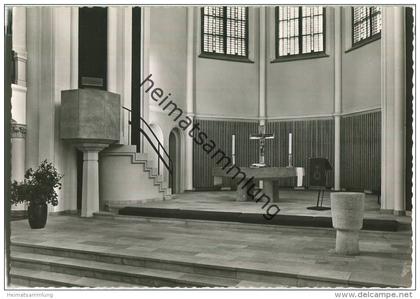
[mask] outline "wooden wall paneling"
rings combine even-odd
[[[232,135],[236,134],[236,164],[240,166],[248,166],[253,163],[258,161],[258,143],[254,141],[249,141],[249,134],[258,132],[258,124],[251,122],[212,120],[203,120],[197,119],[196,121],[200,123],[200,129],[208,135],[208,140],[213,139],[216,145],[215,151],[208,155],[203,149],[201,145],[193,144],[193,185],[195,189],[208,190],[214,189],[213,184],[212,168],[215,167],[219,156],[211,160],[211,155],[219,148],[225,152],[231,158],[232,139]],[[231,186],[231,180],[224,177],[222,186],[227,187]]]
[[[360,191],[369,190],[376,190],[380,188],[381,150],[381,113],[378,111],[374,112],[353,115],[343,117],[341,121],[341,147],[342,151],[341,162],[341,177],[342,187],[348,190]]]
[[[351,190],[376,190],[380,185],[380,153],[381,127],[380,112],[373,112],[346,116],[341,119],[341,181],[342,187]],[[305,167],[309,171],[309,157],[324,157],[328,159],[334,169],[334,119],[328,119],[310,120],[272,121],[267,122],[267,132],[275,133],[275,139],[266,142],[266,163],[272,166],[288,166],[288,133],[293,132],[293,165]],[[209,120],[199,120],[201,131],[206,132],[225,153],[231,156],[231,135],[236,134],[236,160],[238,166],[247,166],[258,161],[258,141],[249,141],[249,135],[258,131],[258,122],[252,122]],[[212,159],[202,150],[202,146],[194,144],[194,188],[199,189],[211,189],[213,185],[213,178],[210,170],[216,165],[216,161]],[[334,175],[332,170],[327,177],[327,185],[333,186]],[[281,182],[281,186],[290,186],[295,184],[294,180],[286,179]],[[224,179],[223,186],[229,186],[231,181]],[[308,179],[305,175],[304,184],[308,185]]]

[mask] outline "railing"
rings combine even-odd
[[[144,128],[140,127],[139,131],[146,139],[157,155],[158,157],[158,174],[160,175],[161,171],[160,166],[161,161],[165,167],[168,171],[170,175],[171,179],[172,179],[173,168],[173,164],[171,159],[169,155],[148,123],[140,116],[138,116],[140,120],[145,126]],[[123,106],[122,105],[122,109],[128,111],[128,142],[130,145],[130,134],[132,129],[131,124],[132,124],[131,119],[131,110]],[[157,144],[157,148],[156,146],[148,134],[146,133],[145,128],[149,129],[148,130],[154,138]]]

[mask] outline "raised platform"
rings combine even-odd
[[[67,286],[104,288],[113,287],[130,288],[153,287],[247,287],[255,288],[268,287],[286,288],[307,287],[409,287],[411,283],[411,232],[384,232],[362,231],[360,238],[360,256],[337,256],[332,250],[335,243],[335,233],[332,229],[318,228],[302,228],[226,222],[118,216],[109,214],[88,219],[75,216],[50,216],[46,228],[39,230],[31,230],[26,220],[11,222],[11,285],[51,287]]]
[[[282,225],[332,228],[331,210],[318,211],[310,210],[306,208],[314,205],[317,197],[317,191],[297,191],[281,190],[280,195],[280,201],[275,203],[281,211],[270,220],[263,217],[267,210],[261,208],[264,204],[252,201],[244,202],[235,201],[235,191],[207,192],[193,192],[176,195],[176,199],[168,201],[148,203],[136,206],[126,207],[118,211],[120,215],[183,219],[191,219],[213,221],[221,221],[275,225]],[[401,217],[380,213],[377,197],[373,195],[366,195],[365,216],[363,230],[393,231],[411,229],[411,217]],[[330,206],[330,193],[325,191],[324,206]]]
[[[166,218],[203,220],[212,221],[222,221],[274,225],[304,226],[309,227],[319,227],[332,228],[332,221],[331,217],[321,216],[307,216],[279,215],[270,220],[263,218],[261,214],[251,213],[220,212],[216,211],[185,210],[179,209],[156,208],[127,207],[119,210],[120,215],[140,216]],[[396,220],[378,219],[364,219],[362,229],[367,230],[392,231],[396,231],[400,228],[406,228],[406,226],[401,226]]]

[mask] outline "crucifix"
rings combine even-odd
[[[265,163],[264,150],[265,152],[265,140],[268,139],[274,139],[274,134],[270,133],[265,133],[265,125],[260,125],[259,128],[259,132],[256,134],[251,134],[250,136],[250,140],[258,140],[259,142],[259,163],[253,163],[252,166],[257,168],[262,167],[268,167]]]

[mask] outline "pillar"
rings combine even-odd
[[[394,214],[401,215],[405,214],[405,194],[404,190],[405,186],[404,182],[405,178],[405,130],[404,128],[405,116],[405,24],[404,7],[396,6],[383,6],[382,11],[381,57],[381,99],[382,113],[381,176],[381,210],[393,212]]]
[[[187,83],[186,95],[187,101],[187,115],[192,119],[194,119],[194,111],[195,89],[195,53],[194,30],[194,7],[188,7],[187,10],[187,73],[186,77]],[[185,186],[185,190],[193,190],[193,138],[186,134],[186,147],[185,158],[186,164],[185,169],[186,173]]]
[[[83,152],[83,167],[82,200],[81,217],[92,217],[94,213],[99,211],[99,178],[98,157],[98,153],[109,145],[107,144],[83,143],[76,146]]]
[[[131,109],[131,73],[132,53],[131,49],[132,39],[131,37],[132,33],[132,7],[108,7],[107,30],[108,44],[107,61],[107,89],[108,91],[120,94],[122,106]],[[129,144],[129,134],[131,127],[129,130],[129,113],[121,108],[120,115],[120,137],[119,144]]]
[[[394,182],[395,186],[394,191],[394,213],[400,215],[405,213],[405,151],[405,101],[406,99],[405,90],[405,20],[404,7],[400,6],[394,8],[394,91],[394,98],[395,102],[394,115],[394,128],[393,132],[394,142],[394,157],[395,169]]]
[[[14,7],[12,14],[13,14],[12,18],[13,22],[12,27],[12,48],[15,53],[15,80],[12,84],[12,97],[11,101],[12,109],[12,130],[11,134],[12,140],[12,171],[11,169],[12,179],[22,180],[25,169],[25,150],[26,128],[26,95],[27,91],[26,84],[26,64],[27,60],[26,39],[26,7]]]
[[[266,7],[259,7],[259,74],[258,72],[259,78],[259,126],[266,126],[266,105],[267,107],[266,98],[266,60],[267,56],[266,39]],[[266,163],[262,159],[260,151],[259,152],[259,162]],[[259,188],[263,188],[264,186],[263,181],[259,181]]]
[[[71,54],[71,62],[70,73],[71,71],[70,80],[70,88],[73,89],[77,89],[78,87],[78,76],[79,72],[78,67],[78,54],[79,46],[78,44],[79,30],[78,26],[79,22],[79,7],[71,7],[71,50],[70,48]]]
[[[25,145],[26,129],[26,125],[19,124],[12,120],[11,129],[11,178],[13,180],[22,181],[24,178],[24,174],[26,169],[25,166]]]
[[[260,125],[265,125],[266,121],[266,7],[260,7],[259,10],[259,113]]]
[[[23,181],[26,168],[25,160],[26,150],[26,133],[27,129],[26,112],[27,93],[26,80],[27,49],[26,44],[26,7],[12,7],[12,48],[14,52],[15,73],[15,77],[11,87],[12,91],[11,104],[11,112],[12,116],[11,129],[11,180]],[[12,210],[22,210],[26,209],[25,204],[20,204],[16,206],[12,206]]]
[[[334,144],[334,190],[340,190],[340,158],[341,154],[340,141],[341,137],[340,132],[340,127],[342,104],[342,58],[341,35],[341,7],[335,7],[334,10],[334,124],[335,122],[334,129],[335,133]]]

